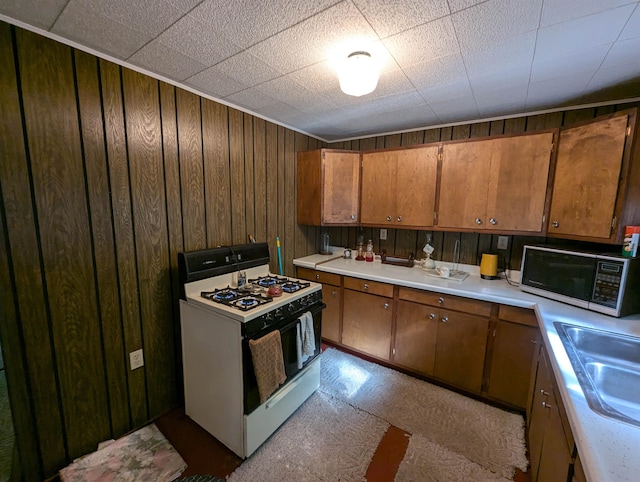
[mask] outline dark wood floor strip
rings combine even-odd
[[[408,444],[410,434],[394,426],[390,426],[380,442],[369,466],[365,476],[368,482],[394,482],[397,471],[404,457]]]

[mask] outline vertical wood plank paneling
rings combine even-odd
[[[255,214],[255,193],[256,187],[255,180],[253,142],[253,117],[247,113],[243,114],[244,138],[244,149],[245,197],[246,235],[240,243],[248,243],[248,234],[255,236],[256,227]]]
[[[504,133],[504,127],[505,121],[503,120],[497,120],[495,121],[491,121],[490,126],[490,135],[500,135]]]
[[[136,267],[130,187],[124,119],[124,110],[119,67],[109,62],[100,60],[100,69],[102,82],[103,112],[105,123],[105,139],[107,148],[112,210],[121,305],[121,312],[125,345],[125,355],[142,347],[142,338],[140,322],[139,289]],[[127,371],[129,394],[129,409],[132,426],[138,426],[148,419],[145,379],[143,370]]]
[[[277,174],[277,208],[278,206],[276,223],[278,236],[280,237],[281,243],[281,248],[283,271],[283,273],[286,266],[284,252],[288,242],[285,238],[285,222],[284,218],[285,202],[286,197],[285,193],[286,189],[285,181],[285,128],[277,125],[277,170],[275,171]]]
[[[464,125],[457,125],[452,128],[452,134],[451,139],[456,140],[469,139],[471,131],[471,127],[468,123]]]
[[[0,184],[4,224],[7,234],[2,246],[8,262],[0,264],[2,272],[2,317],[5,362],[9,382],[26,361],[24,376],[19,385],[12,384],[9,396],[12,402],[18,447],[22,449],[21,458],[28,480],[38,480],[65,461],[66,457],[54,365],[50,362],[53,356],[45,307],[45,295],[42,283],[35,215],[31,200],[31,189],[19,97],[10,27],[5,23],[0,23],[0,129]],[[7,340],[16,341],[4,336],[10,330],[23,337],[24,347],[14,344],[8,346]],[[15,398],[28,392],[29,399]],[[34,425],[40,429],[36,432],[31,429]],[[13,351],[24,350],[19,356]]]
[[[266,123],[263,119],[257,118],[253,118],[253,145],[254,167],[255,182],[254,183],[254,204],[255,230],[253,234],[256,241],[261,242],[268,241],[267,236],[267,179],[268,173],[266,159]]]
[[[274,273],[278,273],[278,268],[276,244],[276,236],[278,236],[278,229],[279,191],[278,181],[279,177],[278,166],[278,126],[270,122],[266,122],[266,155],[267,171],[268,175],[266,180],[267,184],[266,188],[267,200],[267,240],[270,251],[270,270]]]
[[[424,142],[427,143],[439,142],[440,140],[440,133],[439,129],[429,129],[424,132]]]
[[[17,35],[23,94],[24,115],[31,162],[31,168],[46,287],[48,294],[48,312],[51,322],[69,458],[74,458],[94,448],[95,441],[110,436],[108,407],[91,247],[91,238],[74,83],[71,49],[60,44],[21,30]]]
[[[202,128],[204,167],[204,178],[205,192],[207,201],[206,218],[207,235],[209,242],[209,246],[228,245],[232,243],[231,222],[231,187],[229,159],[228,107],[206,99],[202,99]]]
[[[235,109],[229,109],[229,143],[230,165],[231,191],[231,222],[232,244],[238,244],[245,243],[247,238],[246,213],[246,195],[244,153],[243,118],[243,113]]]
[[[517,118],[513,118],[505,120],[504,130],[504,134],[519,134],[525,132],[526,124],[526,117],[519,117]]]
[[[79,110],[84,153],[84,158],[92,229],[94,262],[96,271],[97,293],[100,311],[102,346],[106,373],[111,421],[111,437],[117,437],[127,432],[130,428],[128,393],[126,383],[127,368],[124,357],[124,345],[116,264],[108,177],[98,69],[98,62],[95,57],[76,50],[75,59]]]
[[[294,205],[292,217],[296,218],[297,197],[295,197],[297,193],[295,186],[296,182],[297,171],[296,153],[300,151],[305,151],[309,150],[309,138],[303,134],[299,133],[294,133],[294,159],[293,166],[294,170],[293,179],[293,183],[291,186],[294,196]],[[301,225],[295,223],[294,232],[295,230],[295,241],[294,258],[302,257],[308,254],[306,249],[307,243],[307,226]]]
[[[569,125],[583,121],[591,119],[595,116],[595,108],[585,108],[583,109],[577,109],[568,111],[564,114],[564,118],[563,125]]]
[[[370,138],[363,139],[361,140],[360,145],[360,150],[364,151],[368,150],[372,150],[376,148],[376,138],[374,137],[368,137]]]
[[[130,167],[137,266],[139,276],[141,317],[145,363],[144,370],[155,375],[146,377],[149,417],[154,418],[175,405],[176,400],[175,387],[175,368],[172,320],[167,314],[171,312],[169,264],[167,217],[164,179],[158,81],[128,69],[123,69],[123,87],[126,110],[127,139]]]
[[[185,250],[189,251],[206,248],[207,244],[205,194],[204,189],[201,129],[200,98],[194,94],[181,89],[176,89],[177,122],[178,128],[178,147],[180,167],[182,202],[183,239]]]
[[[490,134],[491,122],[481,122],[479,123],[475,123],[471,125],[470,133],[469,137],[471,138],[489,136]]]
[[[293,262],[296,244],[296,235],[295,196],[296,192],[295,185],[295,133],[287,128],[285,132],[284,159],[284,183],[285,187],[284,206],[283,214],[284,218],[284,239],[286,242],[283,252],[283,267],[286,275],[291,276],[295,274]]]

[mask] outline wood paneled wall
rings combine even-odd
[[[280,236],[286,275],[294,275],[292,259],[316,251],[317,229],[295,225],[295,152],[322,147],[318,141],[29,32],[0,22],[0,327],[16,433],[26,480],[39,480],[52,475],[72,459],[96,449],[97,443],[133,430],[182,401],[178,308],[177,252],[246,242],[249,234],[270,244],[273,270],[277,271],[275,237]],[[129,353],[143,347],[145,368],[129,371]]]
[[[443,141],[457,140],[494,135],[516,134],[560,127],[638,105],[639,104],[622,104],[529,116],[411,132],[399,134],[366,138],[331,144],[327,147],[339,149],[368,150]],[[419,258],[425,257],[422,250],[428,239],[435,249],[433,256],[435,260],[453,261],[455,241],[460,240],[460,262],[464,264],[479,265],[482,253],[488,250],[496,251],[498,236],[489,234],[422,231],[412,230],[388,229],[388,240],[380,240],[380,230],[375,228],[328,228],[332,244],[356,247],[358,236],[362,235],[365,243],[369,239],[373,239],[375,251],[386,249],[388,253],[405,256],[412,252]],[[504,254],[500,264],[508,269],[520,269],[522,249],[525,244],[550,242],[594,247],[587,243],[533,236],[509,236],[508,250],[498,252]]]

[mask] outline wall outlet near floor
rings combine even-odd
[[[509,240],[508,236],[498,236],[497,247],[497,249],[502,250],[506,250],[508,246],[508,240]]]
[[[130,353],[130,368],[132,371],[143,366],[144,364],[143,349],[139,349]]]
[[[380,240],[387,240],[387,229],[382,228],[381,230],[380,228]]]

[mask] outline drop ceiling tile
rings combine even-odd
[[[243,48],[247,48],[312,16],[321,12],[336,3],[336,0],[316,0],[312,2],[305,1],[279,0],[260,1],[250,0],[206,0],[192,11],[190,15],[200,19],[211,27],[211,31],[219,33],[233,40]]]
[[[90,6],[78,0],[71,0],[50,31],[56,34],[117,58],[126,59],[150,40],[150,37],[139,31],[130,28],[93,10]]]
[[[209,26],[190,15],[186,15],[159,36],[158,40],[167,46],[192,58],[197,60],[207,66],[213,65],[241,51],[241,48],[225,37],[217,33],[212,33]]]
[[[300,69],[288,74],[295,82],[312,92],[321,93],[339,89],[338,73],[334,68],[330,61],[323,61]]]
[[[636,38],[640,36],[640,3],[638,3],[633,13],[629,19],[623,30],[623,31],[618,40],[625,40],[633,38]]]
[[[534,57],[536,39],[536,35],[535,31],[530,31],[507,39],[503,42],[498,44],[493,44],[489,49],[481,50],[467,50],[462,52],[465,66],[470,76],[479,75],[485,72],[515,68],[520,68],[529,69]]]
[[[456,13],[451,16],[460,45],[462,50],[483,50],[488,49],[497,43],[504,40],[535,29],[538,27],[542,3],[542,0],[490,0]]]
[[[167,1],[180,10],[186,14],[199,4],[202,3],[202,0],[169,0]]]
[[[138,30],[147,36],[154,38],[186,13],[185,11],[164,0],[138,0],[134,1],[128,0],[82,0],[85,4],[90,6],[94,12],[100,13],[134,30]]]
[[[404,69],[412,65],[423,63],[430,60],[452,54],[460,50],[450,17],[445,17],[428,23],[385,39],[383,43],[400,67]]]
[[[256,112],[267,117],[284,123],[288,125],[290,120],[300,118],[306,117],[305,113],[284,102],[277,102],[259,109]]]
[[[49,30],[69,0],[52,0],[45,2],[38,0],[2,0],[0,3],[0,13],[12,18],[14,18],[44,29]]]
[[[507,114],[524,111],[527,95],[527,87],[518,87],[502,88],[491,91],[485,91],[481,93],[474,93],[474,97],[479,111],[482,116],[493,116],[498,114],[503,111]]]
[[[543,58],[535,58],[531,70],[531,81],[536,82],[555,78],[565,76],[570,73],[577,73],[596,70],[602,63],[605,57],[611,48],[611,43],[602,45],[549,57]]]
[[[381,2],[377,0],[353,0],[356,5],[380,37],[384,38],[445,16],[449,14],[449,8],[446,0],[425,0],[418,2],[414,0],[398,0],[391,2]]]
[[[449,5],[451,13],[453,13],[469,8],[487,0],[448,0]]]
[[[583,0],[575,2],[569,2],[566,0],[545,0],[542,12],[541,26],[544,27],[600,12],[631,3],[631,0]]]
[[[529,70],[517,67],[491,71],[487,71],[469,78],[472,89],[475,95],[480,95],[498,90],[514,89],[526,92],[530,76]]]
[[[288,73],[299,69],[331,58],[335,55],[341,54],[345,55],[356,50],[366,49],[367,45],[378,39],[372,29],[352,3],[348,2],[343,2],[322,12],[314,17],[251,47],[249,52],[262,60],[278,71]]]
[[[468,79],[465,76],[456,81],[432,85],[419,89],[419,92],[427,103],[438,102],[451,99],[456,99],[462,97],[468,97],[473,95]]]
[[[212,67],[187,78],[185,83],[194,88],[199,89],[212,96],[219,98],[224,98],[228,96],[244,90],[248,88],[248,86],[229,76],[215,67]]]
[[[556,105],[560,105],[574,102],[579,99],[595,72],[584,72],[579,76],[573,75],[531,83],[528,90],[526,108],[547,108]]]
[[[268,106],[277,103],[276,100],[253,88],[250,88],[230,95],[224,98],[224,100],[238,106],[255,112]]]
[[[607,84],[604,89],[599,89],[591,90],[592,84],[589,85],[588,90],[580,99],[580,103],[586,103],[610,101],[618,101],[624,99],[630,99],[640,97],[640,79],[634,79],[634,80],[613,86]]]
[[[311,95],[309,91],[291,79],[290,76],[283,76],[261,84],[255,88],[256,89],[279,101],[284,102],[298,101],[303,100],[306,96]]]
[[[609,44],[615,41],[620,34],[633,9],[633,4],[599,13],[587,16],[547,27],[541,28],[538,33],[536,48],[536,58],[544,58],[600,45]]]
[[[480,116],[473,96],[466,96],[458,98],[444,101],[432,102],[428,104],[435,114],[439,117],[442,122],[458,122],[464,120],[477,120]]]
[[[250,87],[254,86],[273,79],[280,76],[281,74],[247,52],[243,51],[221,62],[214,67],[218,70],[224,72],[231,77]]]
[[[442,57],[435,59],[403,69],[407,77],[417,89],[423,89],[436,84],[440,84],[448,82],[457,82],[461,79],[467,77],[465,66],[460,53],[455,54]]]
[[[131,63],[175,80],[182,81],[206,68],[206,66],[193,59],[165,46],[158,41],[153,41],[141,49],[128,59]]]
[[[637,69],[640,69],[640,37],[619,41],[613,44],[610,50],[607,54],[601,67],[603,69],[614,69],[622,66],[626,66]]]

